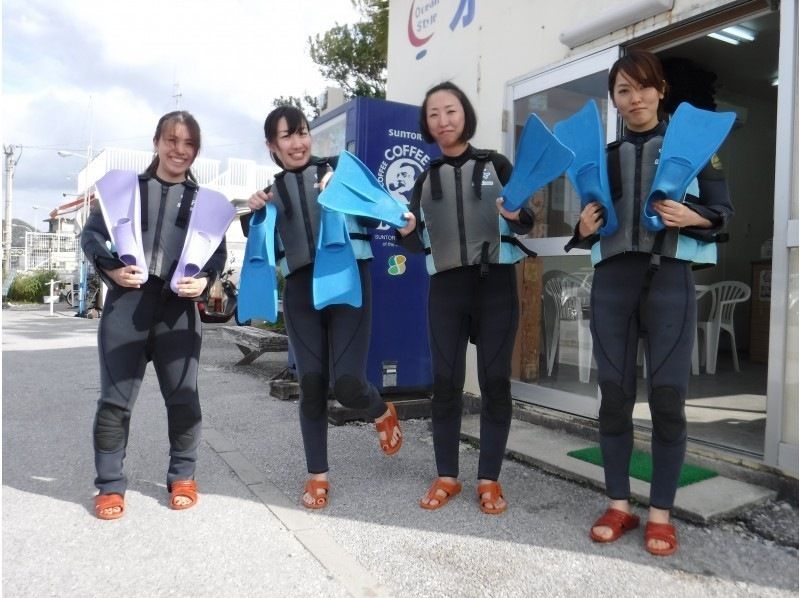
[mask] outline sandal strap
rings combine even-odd
[[[477,493],[483,504],[484,503],[489,502],[494,503],[499,498],[504,498],[501,485],[495,481],[482,483],[477,486]],[[483,498],[483,494],[489,493],[489,498]]]
[[[675,546],[677,542],[676,532],[674,526],[670,524],[661,523],[647,522],[645,530],[645,541],[656,540],[662,541],[667,543],[671,546]]]
[[[95,497],[95,510],[98,511],[107,510],[105,509],[120,507],[118,508],[124,509],[124,499],[122,495],[115,493],[110,494],[100,494]]]
[[[625,530],[632,529],[638,526],[639,522],[639,517],[635,515],[613,508],[608,508],[604,514],[594,523],[592,527],[597,527],[602,526],[611,528],[613,530]]]
[[[426,494],[426,498],[430,500],[437,500],[441,502],[444,498],[437,496],[437,491],[440,490],[446,494],[445,500],[461,492],[462,486],[460,482],[451,482],[437,478],[430,487]]]
[[[402,433],[394,404],[391,402],[385,402],[389,413],[383,420],[375,422],[376,430],[385,434],[386,438],[380,441],[382,450],[388,454],[392,454],[398,451],[402,443],[403,436]],[[398,431],[397,442],[394,446],[390,444],[395,427]]]
[[[323,490],[327,494],[329,490],[329,482],[326,480],[318,480],[311,478],[306,481],[304,488],[304,492],[309,494],[315,498],[317,498],[317,490]]]

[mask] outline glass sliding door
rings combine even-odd
[[[521,321],[538,320],[540,335],[540,358],[537,378],[512,381],[512,391],[516,399],[585,416],[596,417],[599,405],[595,370],[591,355],[592,345],[589,329],[589,297],[593,272],[587,251],[574,250],[567,254],[563,248],[570,238],[580,213],[580,201],[566,177],[562,176],[535,194],[531,201],[536,221],[534,228],[523,242],[541,257],[541,271],[537,273],[542,282],[541,301],[532,301],[533,309],[522,302]],[[534,111],[550,129],[554,123],[571,115],[591,99],[597,102],[606,127],[606,137],[609,142],[616,138],[616,111],[608,100],[607,80],[610,67],[619,56],[619,47],[614,47],[511,82],[510,87],[508,113],[513,116],[513,125],[508,132],[506,152],[512,157],[527,116]]]

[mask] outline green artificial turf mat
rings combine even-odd
[[[652,459],[650,453],[634,450],[631,459],[629,471],[629,476],[649,483],[652,479]],[[681,469],[680,476],[678,482],[678,488],[718,476],[716,472],[695,465],[684,464]],[[603,462],[601,451],[599,446],[569,451],[568,456],[597,465],[602,466]]]

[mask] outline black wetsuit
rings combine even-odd
[[[470,147],[461,156],[440,158],[416,181],[410,207],[418,222],[416,231],[400,242],[411,251],[426,251],[430,276],[428,315],[434,383],[432,406],[434,448],[438,475],[442,477],[459,477],[458,453],[467,344],[471,339],[477,347],[478,376],[482,402],[478,478],[497,481],[500,473],[511,420],[511,397],[510,388],[511,360],[518,322],[518,300],[514,263],[501,263],[501,244],[499,228],[500,221],[495,202],[511,173],[511,163],[500,154]],[[533,227],[533,214],[528,208],[522,208],[519,222],[507,221],[510,231],[523,235]]]
[[[198,363],[201,344],[201,330],[196,301],[203,299],[206,293],[195,299],[180,298],[171,291],[169,284],[183,245],[197,187],[193,182],[169,183],[144,176],[140,178],[143,244],[150,277],[140,288],[118,287],[103,271],[125,266],[108,247],[109,235],[98,205],[93,207],[81,237],[84,253],[95,265],[109,288],[98,331],[101,389],[94,425],[94,446],[97,475],[95,484],[101,494],[124,494],[127,486],[123,468],[131,414],[148,361],[153,362],[167,410],[170,458],[166,481],[169,489],[173,481],[194,479],[201,426],[201,413],[197,384]],[[224,239],[199,276],[209,277],[207,289],[225,265],[226,249]]]
[[[360,273],[363,306],[357,308],[347,305],[331,305],[319,310],[315,309],[313,299],[313,263],[318,239],[320,207],[316,199],[319,193],[316,183],[335,163],[335,158],[313,158],[304,168],[279,173],[271,189],[277,213],[276,230],[277,255],[281,256],[285,282],[283,309],[300,385],[300,423],[309,474],[318,474],[328,472],[327,429],[327,410],[329,387],[333,386],[334,397],[343,405],[355,409],[363,409],[367,417],[374,419],[384,414],[388,408],[377,390],[365,377],[371,330],[371,281],[368,263],[372,256],[368,239],[363,232],[353,232],[379,223],[366,219],[355,219],[346,215]],[[247,235],[249,216],[242,218],[243,229]]]
[[[626,132],[622,140],[609,146],[608,161],[614,206],[621,225],[614,235],[601,238],[596,234],[579,241],[577,231],[566,247],[590,248],[598,241],[605,249],[602,259],[596,265],[591,294],[591,330],[601,396],[599,427],[607,494],[610,499],[626,500],[631,496],[628,471],[633,445],[632,414],[636,397],[636,360],[639,337],[644,339],[648,398],[652,419],[652,447],[653,471],[649,505],[662,509],[672,508],[685,452],[687,435],[684,405],[687,394],[696,324],[696,301],[691,262],[679,258],[678,229],[668,229],[659,234],[648,232],[640,225],[639,216],[650,189],[666,127],[662,122],[653,130],[642,133]],[[681,234],[706,242],[716,241],[733,212],[722,170],[716,160],[712,160],[697,177],[699,195],[687,195],[684,203],[713,224],[707,229],[688,227],[679,230]],[[655,252],[662,255],[659,266],[652,256]]]

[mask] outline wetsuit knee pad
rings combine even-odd
[[[199,405],[185,404],[168,405],[168,435],[171,446],[175,449],[182,451],[190,449],[197,443],[201,415]]]
[[[96,449],[106,452],[112,452],[124,448],[130,419],[130,412],[127,410],[112,404],[104,403],[99,407],[96,416],[94,430],[94,440]]]
[[[301,410],[305,416],[312,420],[317,420],[324,416],[327,406],[327,396],[328,384],[321,374],[317,373],[305,374],[301,381],[301,385],[302,395],[300,403]]]
[[[621,387],[611,382],[604,382],[600,384],[601,394],[601,403],[599,413],[599,430],[602,435],[616,436],[629,432],[632,428],[632,413],[635,402],[635,397],[627,398]]]
[[[349,375],[344,375],[335,380],[334,386],[334,396],[338,402],[347,407],[355,409],[364,409],[368,406],[369,402],[364,384],[356,377]]]
[[[653,425],[653,432],[656,438],[663,443],[668,444],[681,440],[686,435],[686,421],[684,409],[684,400],[677,389],[670,387],[657,387],[652,389],[650,400],[650,406]]]
[[[512,411],[512,403],[510,389],[510,383],[509,379],[497,377],[488,379],[484,390],[486,394],[482,402],[482,414],[494,423],[503,424],[510,422]]]
[[[435,419],[439,421],[450,421],[458,417],[461,412],[461,400],[462,390],[454,388],[448,383],[436,381],[434,384],[433,395],[431,404],[432,414]]]

